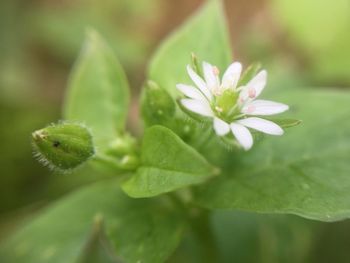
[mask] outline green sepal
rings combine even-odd
[[[271,121],[277,124],[282,128],[290,128],[298,125],[302,123],[302,121],[297,119],[280,119],[268,118],[264,118]]]
[[[247,84],[261,69],[262,67],[260,62],[256,62],[252,64],[244,71],[244,72],[241,77],[237,85],[237,87],[243,86]]]
[[[196,56],[194,52],[192,52],[191,55],[191,64],[192,68],[200,77],[204,78],[204,76],[200,61],[197,56]]]

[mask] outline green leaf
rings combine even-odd
[[[126,77],[113,52],[95,31],[89,31],[80,55],[76,63],[71,76],[65,102],[64,115],[66,119],[83,122],[89,127],[91,127],[94,137],[94,141],[102,151],[108,144],[112,140],[117,136],[118,132],[122,132],[124,129],[127,113],[129,98],[128,84]]]
[[[96,224],[96,218],[103,218],[105,232],[113,253],[124,262],[164,262],[174,250],[180,240],[184,222],[180,216],[166,199],[131,199],[121,191],[116,180],[108,180],[94,184],[76,192],[59,201],[41,215],[23,227],[0,248],[0,257],[3,262],[30,263],[51,262],[49,263],[76,262],[81,259],[81,254],[86,252],[86,247],[91,247],[91,230]]]
[[[141,157],[142,161],[141,166],[133,177],[123,184],[123,190],[129,195],[133,197],[149,197],[172,191],[189,185],[202,183],[218,171],[208,163],[205,158],[191,147],[185,143],[175,134],[170,129],[159,126],[154,126],[146,130],[143,141]]]
[[[193,53],[199,58],[216,65],[221,69],[225,68],[231,63],[232,57],[227,29],[225,21],[225,15],[223,10],[221,1],[217,0],[210,0],[201,9],[182,26],[169,37],[158,50],[154,56],[149,68],[149,78],[155,81],[162,87],[168,90],[170,94],[174,95],[178,94],[175,85],[182,82],[185,83],[190,82],[186,72],[186,65],[191,63],[191,54]]]
[[[296,214],[308,218],[326,221],[333,221],[350,217],[350,167],[349,163],[350,149],[350,124],[348,120],[350,115],[349,100],[350,102],[350,93],[335,91],[316,91],[305,89],[291,89],[275,94],[274,100],[285,102],[292,107],[288,114],[303,119],[302,125],[286,131],[285,135],[271,138],[267,136],[256,144],[249,152],[234,152],[226,154],[224,175],[196,189],[196,200],[200,205],[214,209],[220,208],[239,209],[258,212],[275,213],[287,213]]]

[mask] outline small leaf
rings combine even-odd
[[[180,241],[184,223],[182,218],[170,203],[162,199],[132,199],[125,195],[118,186],[118,180],[107,180],[103,182],[96,183],[77,191],[58,201],[39,216],[20,229],[0,247],[0,257],[2,262],[31,263],[48,263],[77,262],[86,251],[87,246],[94,249],[96,239],[99,235],[91,234],[91,228],[96,227],[94,221],[98,217],[104,217],[105,240],[109,245],[108,250],[124,262],[145,262],[160,263],[165,261],[172,253]]]
[[[182,141],[179,137],[170,130],[161,126],[154,126],[146,130],[143,141],[141,157],[142,164],[133,177],[123,184],[123,190],[129,195],[133,197],[149,197],[172,191],[189,185],[202,183],[217,172],[201,155],[188,145]]]
[[[83,122],[92,129],[94,140],[101,151],[108,145],[108,143],[116,137],[118,133],[124,130],[127,113],[129,98],[128,84],[126,77],[113,52],[95,31],[89,31],[87,35],[86,40],[79,57],[72,72],[65,101],[64,114],[66,119]]]
[[[194,54],[202,60],[207,61],[218,66],[219,68],[224,69],[231,63],[232,57],[227,27],[225,21],[225,17],[221,1],[209,1],[181,27],[176,31],[163,43],[154,56],[149,68],[149,79],[153,80],[168,91],[172,95],[178,96],[176,88],[176,83],[186,83],[190,81],[186,72],[186,65],[191,63],[191,54]]]

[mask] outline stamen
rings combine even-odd
[[[253,99],[256,97],[256,90],[254,88],[250,88],[248,91],[248,96]]]
[[[214,75],[218,76],[220,73],[219,69],[215,66],[213,66],[213,71]]]
[[[215,106],[215,110],[218,112],[222,113],[223,111],[223,109],[221,107],[217,106]]]

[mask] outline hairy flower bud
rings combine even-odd
[[[65,122],[51,125],[45,128],[36,131],[32,133],[33,144],[36,151],[35,154],[41,162],[56,170],[65,171],[73,169],[85,162],[94,155],[95,152],[93,143],[92,136],[87,127],[81,124]]]

